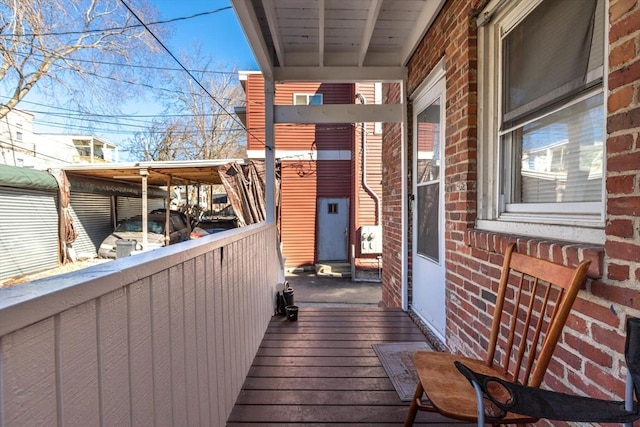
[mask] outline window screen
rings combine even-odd
[[[504,180],[503,187],[507,212],[549,212],[548,208],[534,204],[601,202],[603,197],[604,117],[604,98],[602,85],[604,32],[604,0],[545,0],[515,26],[503,39],[503,78],[505,82],[502,95]],[[564,212],[564,208],[557,207],[558,212]],[[530,204],[524,207],[515,204]]]
[[[596,20],[596,0],[546,0],[534,10],[505,37],[503,51],[505,90],[503,94],[503,129],[507,129],[527,120],[530,115],[578,93],[602,79],[602,71],[595,79],[588,71],[598,69],[603,63],[602,36],[602,20]]]

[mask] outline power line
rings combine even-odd
[[[137,128],[133,130],[114,130],[109,128],[99,127],[94,127],[89,125],[67,124],[56,122],[52,122],[44,120],[36,120],[33,124],[45,125],[52,128],[67,129],[73,129],[79,131],[83,131],[92,133],[97,132],[101,132],[116,135],[129,135],[133,136],[140,131],[149,134],[165,134],[167,133],[166,129],[152,130],[142,126],[117,124],[118,123],[113,123],[114,125],[132,127]],[[242,132],[247,130],[243,128],[229,128],[225,129],[215,129],[218,132]],[[174,134],[184,135],[200,133],[199,131],[193,130],[187,130],[185,131],[173,131]],[[205,133],[211,134],[214,129],[209,129],[205,129]],[[41,132],[44,133],[52,133],[50,132]]]
[[[166,71],[184,71],[180,68],[176,68],[156,66],[114,62],[93,60],[77,58],[69,54],[65,59],[75,62],[95,64],[110,65],[122,67],[124,66],[131,68]],[[194,73],[230,75],[234,76],[238,73],[234,71],[211,70],[189,70]],[[12,52],[16,55],[24,57],[44,57],[44,55],[36,52],[28,54],[26,54],[19,52]]]
[[[78,117],[82,118],[88,116],[92,117],[115,118],[131,119],[131,121],[137,121],[145,123],[153,123],[152,121],[134,120],[137,118],[178,118],[201,117],[209,117],[226,116],[226,113],[181,114],[164,114],[148,115],[126,114],[111,114],[89,113],[80,112],[68,113],[58,113],[41,110],[29,110],[30,113],[51,115],[61,117]]]
[[[30,101],[22,100],[21,103],[29,104],[66,111],[68,113],[59,113],[50,111],[30,109],[28,112],[36,114],[48,115],[58,117],[77,117],[81,118],[94,117],[121,119],[148,124],[159,123],[154,121],[142,120],[136,120],[136,118],[180,118],[203,117],[210,117],[227,116],[227,113],[183,114],[165,114],[167,113],[152,115],[120,114],[103,114],[86,112]],[[118,122],[111,122],[111,124],[117,125],[121,124]],[[86,120],[91,121],[91,119]]]
[[[96,33],[130,29],[134,28],[145,27],[148,25],[159,25],[178,21],[191,19],[199,17],[218,13],[225,10],[232,9],[231,5],[225,7],[216,9],[212,11],[203,12],[188,16],[152,22],[145,25],[138,17],[134,15],[142,24],[136,24],[119,27],[115,27],[98,29],[90,29],[75,31],[40,33],[30,33],[18,34],[14,33],[4,34],[0,34],[0,37],[10,38],[11,37],[30,37],[51,36],[74,35],[92,33]],[[125,3],[125,7],[131,12],[131,10]]]
[[[228,111],[200,82],[182,63],[167,47],[135,13],[124,0],[120,0],[121,2],[129,11],[145,28],[149,33],[174,60],[190,77],[220,108],[228,114],[230,118],[238,124],[259,142],[265,146],[268,150],[273,150],[273,148],[262,141],[254,135],[245,127],[243,123]]]
[[[155,134],[164,132],[162,130],[154,131],[149,129],[149,125],[162,124],[156,121],[138,120],[128,117],[140,117],[157,118],[161,119],[164,117],[187,118],[196,117],[211,117],[228,116],[228,113],[194,114],[171,114],[149,115],[115,115],[90,113],[66,108],[48,105],[36,102],[23,100],[22,103],[57,109],[64,111],[59,113],[48,111],[44,111],[29,109],[29,112],[39,114],[62,118],[74,118],[86,116],[85,122],[92,123],[99,123],[111,125],[118,127],[126,127],[135,128],[132,130],[116,130],[103,127],[96,128],[88,125],[64,123],[37,118],[33,122],[38,125],[48,126],[53,128],[87,130],[91,132],[103,132],[111,134],[124,135],[133,135],[139,131]],[[104,118],[124,119],[130,123],[123,123],[119,121],[106,121],[91,119],[92,116]],[[222,130],[226,132],[246,131],[246,128],[231,128]],[[211,133],[214,129],[209,129],[205,131]]]
[[[84,74],[93,76],[99,78],[110,80],[119,83],[124,83],[136,86],[144,87],[151,90],[183,95],[207,96],[213,97],[207,91],[207,95],[202,95],[195,93],[161,87],[154,86],[150,84],[116,78],[111,76],[103,75],[90,71],[73,68],[69,68],[57,63],[53,63],[52,65],[59,68],[68,69]],[[236,98],[220,98],[225,101],[234,102],[238,101],[242,103],[246,103],[246,99]],[[227,110],[223,108],[224,112],[230,115],[230,114]],[[213,98],[216,103],[220,105],[218,101],[214,98]]]

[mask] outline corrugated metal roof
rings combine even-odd
[[[98,178],[128,182],[140,183],[142,179],[141,173],[146,170],[148,174],[146,184],[154,186],[165,186],[170,178],[171,185],[206,184],[222,184],[218,172],[219,167],[232,162],[246,164],[245,159],[222,159],[220,160],[199,160],[177,161],[121,163],[64,165],[63,169],[77,175],[81,175]]]

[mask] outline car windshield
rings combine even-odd
[[[142,232],[142,219],[134,219],[136,218],[126,220],[120,224],[118,226],[115,231],[118,232]],[[148,232],[158,234],[164,234],[164,224],[157,221],[152,220],[148,220]]]

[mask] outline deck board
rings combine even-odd
[[[273,317],[227,423],[230,427],[253,426],[372,426],[381,427],[402,425],[409,403],[400,401],[391,382],[371,346],[376,343],[414,341],[426,341],[425,337],[405,312],[400,310],[371,307],[301,307],[297,322],[290,322],[284,317]],[[415,426],[428,422],[443,425],[462,425],[432,413],[419,413]]]

